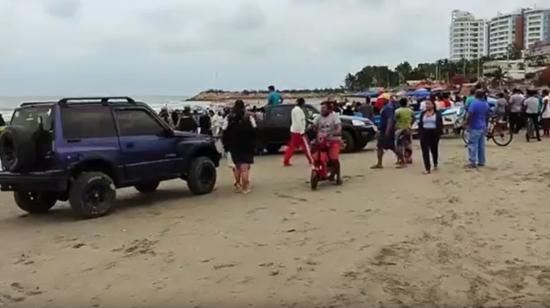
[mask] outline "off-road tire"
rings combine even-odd
[[[319,179],[319,175],[317,171],[316,170],[312,170],[311,172],[311,176],[310,181],[311,189],[312,191],[316,191],[318,189]]]
[[[217,174],[216,167],[212,159],[202,156],[204,157],[198,157],[193,160],[186,179],[188,187],[193,194],[198,195],[203,195],[212,192],[215,186],[217,178]]]
[[[352,134],[348,131],[344,130],[342,132],[342,137],[343,145],[342,152],[345,153],[349,153],[353,152],[357,150],[355,145],[355,141]]]
[[[135,189],[141,193],[146,194],[150,194],[156,192],[158,188],[160,183],[158,181],[156,182],[141,183],[141,184],[135,186]]]
[[[100,172],[84,172],[77,176],[76,180],[72,183],[69,194],[69,202],[73,211],[79,216],[86,219],[100,217],[109,213],[112,209],[115,203],[116,197],[116,189],[113,181],[107,174]]]
[[[29,213],[34,214],[43,214],[48,212],[56,203],[58,199],[57,193],[53,192],[38,192],[18,191],[14,191],[14,199],[19,208]]]

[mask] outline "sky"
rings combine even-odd
[[[338,87],[342,85],[346,73],[355,72],[367,65],[395,65],[406,60],[414,64],[448,57],[448,36],[452,9],[468,10],[480,17],[493,17],[499,12],[509,12],[521,7],[543,7],[548,0],[344,0],[0,0],[0,95],[190,95],[209,88],[234,90],[263,89],[272,83],[281,89]]]

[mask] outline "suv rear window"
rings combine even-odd
[[[22,126],[28,128],[32,130],[36,130],[39,125],[39,119],[41,116],[43,123],[43,128],[46,130],[53,130],[52,119],[52,106],[40,106],[38,107],[26,107],[16,110],[13,115],[11,120],[10,125]]]
[[[116,131],[110,107],[98,106],[74,106],[76,107],[62,108],[61,112],[61,116],[64,138],[69,139],[101,138],[112,137],[116,137]]]
[[[268,110],[268,117],[267,117],[270,122],[281,123],[281,122],[285,123],[291,121],[291,111],[292,107],[283,106],[281,107],[274,107]]]

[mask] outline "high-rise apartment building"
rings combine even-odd
[[[550,38],[549,34],[550,22],[550,9],[528,9],[523,12],[525,25],[524,26],[524,47],[528,48],[537,42],[542,41],[549,40]]]
[[[506,58],[509,54],[512,47],[525,50],[532,46],[537,42],[550,40],[550,9],[519,9],[518,11],[508,14],[498,14],[497,16],[486,21],[475,17],[472,13],[457,10],[453,11],[450,32],[450,59],[453,61],[464,59],[470,60],[479,58],[486,55],[496,58]]]
[[[452,19],[450,29],[450,57],[451,61],[458,61],[462,59],[472,60],[482,57],[486,54],[486,24],[484,20],[476,18],[472,13],[456,10],[452,14]]]
[[[496,17],[493,18],[488,21],[488,38],[487,43],[488,55],[492,57],[498,58],[507,56],[510,46],[515,46],[523,50],[524,40],[524,20],[521,12],[516,13],[508,14],[500,14]]]

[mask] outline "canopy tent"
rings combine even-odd
[[[435,87],[437,88],[433,88],[432,91],[435,92],[443,92],[447,90],[447,88],[445,87]]]
[[[404,90],[397,92],[395,95],[399,97],[403,97],[408,96],[408,92]]]
[[[347,95],[345,96],[352,97],[357,97],[364,98],[368,97],[373,98],[377,98],[380,94],[382,92],[374,91],[363,91],[365,92],[360,92],[352,94]]]
[[[424,88],[419,88],[411,93],[411,96],[418,97],[426,97],[430,95],[431,93],[431,92]]]

